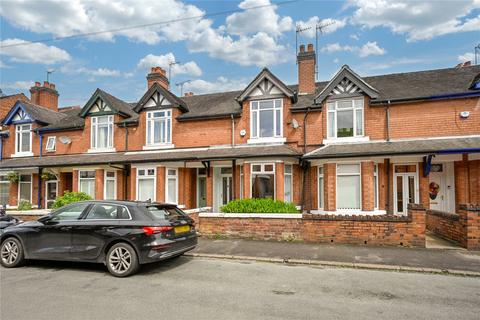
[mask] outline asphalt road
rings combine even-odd
[[[35,262],[26,267],[15,269],[1,268],[0,305],[0,316],[1,320],[44,319],[177,319],[353,319],[479,319],[480,309],[480,278],[471,278],[441,275],[295,266],[250,262],[212,260],[197,258],[180,257],[171,261],[146,266],[135,276],[123,279],[111,277],[101,265],[78,264],[49,262]]]

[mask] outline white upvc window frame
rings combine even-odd
[[[244,165],[240,165],[239,168],[239,175],[240,179],[239,183],[240,191],[239,196],[240,194],[240,199],[243,199],[244,197]]]
[[[145,201],[139,199],[139,181],[145,179],[145,180],[149,179],[153,180],[153,195],[152,202],[156,202],[157,186],[157,168],[155,167],[137,167],[136,170],[136,192],[135,197],[137,201]],[[148,174],[148,170],[153,170],[153,174],[152,175]],[[141,175],[140,172],[143,169],[145,174]]]
[[[104,199],[107,200],[116,200],[117,198],[117,174],[116,170],[105,170],[104,173]],[[114,197],[112,198],[107,198],[107,181],[113,181],[114,183]],[[112,173],[115,175],[112,177],[108,177],[108,173]]]
[[[378,210],[379,208],[379,182],[378,165],[376,162],[374,165],[374,210]]]
[[[327,139],[331,139],[336,140],[336,139],[343,140],[353,139],[365,137],[365,103],[363,97],[355,97],[357,98],[339,99],[331,100],[326,102],[327,114],[326,120],[327,126]],[[338,137],[337,126],[338,122],[338,118],[337,114],[339,110],[338,105],[342,102],[347,102],[351,102],[351,107],[349,108],[340,109],[340,111],[352,111],[353,115],[353,136],[343,137]],[[362,133],[357,135],[357,110],[361,110],[362,120]],[[330,134],[331,125],[329,120],[331,115],[333,115],[333,135]],[[357,106],[357,102],[358,103],[361,102],[361,106]]]
[[[255,175],[268,174],[273,174],[274,179],[273,184],[273,200],[276,200],[276,178],[277,180],[276,173],[276,163],[272,162],[258,163],[252,162],[250,165],[250,196],[253,197],[254,177]],[[272,165],[273,167],[272,171],[268,171],[264,169],[266,165]],[[259,171],[254,171],[253,167],[257,165],[261,165],[261,170]]]
[[[22,200],[21,199],[21,185],[24,184],[30,184],[30,196],[29,203],[33,205],[32,200],[33,202],[33,174],[19,174],[18,188],[17,201],[17,206],[19,205]],[[28,182],[21,181],[21,176],[30,176],[30,181]]]
[[[286,140],[283,136],[283,99],[279,98],[278,99],[256,100],[250,101],[250,139],[246,142],[251,143],[276,142],[283,142]],[[269,137],[260,137],[260,111],[266,111],[271,109],[273,112],[273,136]],[[272,102],[272,107],[267,109],[260,109],[260,104],[265,102]],[[279,101],[279,106],[277,106],[276,101]]]
[[[32,124],[30,123],[24,123],[22,124],[16,124],[15,127],[15,155],[18,156],[31,156],[33,155],[32,150],[32,141],[33,137],[32,130]],[[27,151],[23,151],[19,150],[19,145],[21,149],[23,142],[23,133],[25,133],[26,132],[30,133],[29,134],[29,150]],[[28,126],[28,129],[24,129],[23,126]]]
[[[81,181],[84,180],[89,180],[89,181],[93,180],[93,186],[94,184],[93,192],[93,196],[91,195],[93,199],[96,199],[96,170],[79,170],[78,173],[78,191],[81,192],[85,192],[81,190]],[[82,172],[94,172],[94,177],[92,178],[81,178]]]
[[[350,162],[346,163],[337,163],[336,166],[336,176],[335,174],[336,182],[336,209],[337,211],[346,212],[358,212],[362,210],[362,179],[361,181],[362,172],[361,163],[359,162]],[[359,182],[359,208],[339,208],[338,203],[339,205],[338,196],[340,193],[338,187],[338,176],[358,176]],[[358,173],[339,173],[338,167],[343,165],[358,165],[359,169]]]
[[[317,206],[318,210],[323,210],[324,208],[324,182],[325,184],[324,175],[324,170],[323,165],[319,165],[317,168],[317,188],[318,192],[317,199]]]
[[[293,165],[291,164],[284,164],[284,199],[285,202],[293,203],[294,201],[293,179]],[[285,177],[288,177],[286,176],[290,177],[290,185],[289,183],[290,189],[290,198],[287,202],[286,195],[286,189],[287,183],[285,183],[286,180]],[[291,168],[290,169],[290,172],[287,172],[287,167]]]
[[[49,136],[48,138],[47,136],[47,141],[45,146],[45,150],[48,152],[55,152],[56,150],[56,136]],[[52,144],[51,146],[49,145]]]
[[[100,116],[91,116],[91,150],[98,151],[106,150],[107,151],[114,150],[114,115],[104,115]],[[102,148],[98,147],[98,136],[99,118],[104,118],[108,118],[106,124],[108,126],[107,133],[107,146]],[[105,125],[103,122],[102,125]]]
[[[145,147],[153,147],[172,146],[172,127],[173,123],[172,118],[172,109],[162,109],[156,110],[146,112],[146,134]],[[153,142],[154,134],[154,123],[159,120],[160,121],[165,121],[164,130],[164,137],[166,137],[165,142]],[[164,116],[155,117],[154,114],[164,112]]]
[[[178,204],[179,204],[179,198],[178,193],[179,195],[178,180],[178,168],[165,168],[165,202],[169,203]],[[176,201],[170,201],[170,199],[168,199],[169,192],[169,188],[168,183],[170,179],[175,179],[175,195]],[[170,170],[174,171],[176,173],[174,174],[170,174]]]
[[[0,202],[0,206],[6,205],[8,208],[9,203],[10,185],[10,183],[7,177],[7,173],[3,174],[4,173],[0,174],[1,179],[0,180],[0,185],[6,185],[7,192],[5,194],[6,198],[6,202]]]

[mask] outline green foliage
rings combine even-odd
[[[49,172],[45,172],[41,175],[41,179],[46,181],[53,180],[57,180],[57,177],[53,174]]]
[[[220,208],[221,212],[228,213],[299,213],[294,204],[281,201],[277,201],[270,199],[261,199],[253,198],[251,199],[246,199],[234,200],[230,202],[226,205]]]
[[[32,206],[30,202],[28,201],[22,200],[18,205],[18,210],[22,211],[25,210],[31,210],[32,208]]]
[[[9,172],[7,175],[7,179],[12,183],[17,183],[19,180],[19,174],[16,172]]]
[[[87,194],[83,192],[67,192],[62,196],[57,198],[53,204],[52,208],[54,209],[62,207],[71,203],[77,202],[79,201],[92,200],[92,198]]]

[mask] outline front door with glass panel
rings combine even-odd
[[[404,215],[408,214],[407,209],[409,203],[418,203],[417,186],[417,180],[416,165],[396,165],[394,171],[395,169],[394,178],[394,197],[395,213]]]
[[[57,197],[58,193],[58,181],[46,181],[45,205],[48,209],[52,208],[52,206]]]
[[[214,168],[214,178],[215,182],[214,184],[215,188],[214,193],[214,210],[219,212],[220,207],[228,203],[233,199],[232,186],[233,182],[232,175],[232,168]]]
[[[197,171],[197,207],[202,208],[202,207],[206,207],[207,203],[206,198],[206,169],[204,168],[198,168]]]
[[[454,212],[455,210],[454,175],[453,163],[443,163],[439,164],[432,164],[429,173],[429,199],[430,209],[446,212]]]

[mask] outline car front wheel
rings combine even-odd
[[[126,277],[131,275],[137,272],[139,268],[139,264],[137,255],[133,247],[126,243],[117,243],[111,247],[108,251],[106,258],[106,262],[108,270],[113,276],[120,277]]]
[[[24,252],[23,247],[20,241],[13,237],[5,239],[2,243],[0,247],[0,261],[1,265],[7,268],[11,268],[21,266],[24,262]]]

